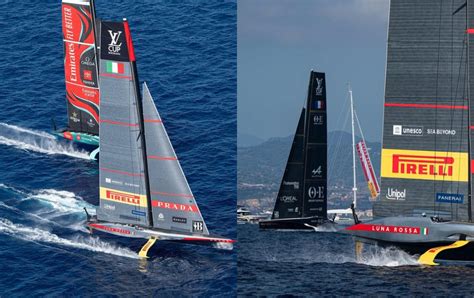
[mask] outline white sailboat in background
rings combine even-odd
[[[358,153],[365,178],[366,178],[371,195],[371,199],[375,199],[379,195],[380,191],[379,185],[373,169],[371,161],[365,145],[365,139],[356,113],[354,108],[354,104],[352,90],[349,85],[348,92],[350,100],[351,124],[352,146],[352,158],[353,180],[353,185],[352,189],[353,199],[351,207],[344,209],[330,209],[327,211],[329,219],[339,224],[348,224],[346,225],[354,224],[354,213],[357,206],[357,194],[356,163],[356,150]],[[357,124],[361,138],[361,140],[356,145],[355,140],[355,121]]]

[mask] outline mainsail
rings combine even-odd
[[[326,105],[325,74],[311,71],[308,94],[306,107],[302,109],[297,128],[276,201],[272,219],[311,217],[315,217],[327,218],[327,198],[326,194],[327,182],[327,138]]]
[[[145,83],[143,89],[143,102],[138,87],[138,83],[133,45],[131,39],[128,23],[124,22],[101,22],[101,55],[100,80],[102,93],[100,130],[101,140],[100,167],[100,207],[97,213],[97,219],[101,221],[139,225],[179,233],[210,235],[184,175],[148,88]]]
[[[466,34],[466,13],[465,0],[444,1],[425,0],[421,1],[403,0],[393,0],[390,5],[385,94],[383,140],[381,171],[381,199],[374,204],[374,217],[382,217],[404,215],[436,215],[446,219],[466,221],[470,218],[468,191],[468,112],[469,86],[468,77],[472,67],[467,68],[468,62],[474,58],[468,56]],[[474,7],[469,3],[469,12]]]
[[[88,133],[97,135],[99,131],[99,89],[96,50],[95,23],[95,16],[93,0],[62,0],[62,28],[63,34],[66,95],[68,110],[68,127],[71,131]]]
[[[307,113],[305,125],[304,166],[303,199],[303,217],[316,216],[327,218],[327,129],[326,106],[326,89],[325,74],[312,71],[310,79],[306,110]]]

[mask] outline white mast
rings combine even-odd
[[[353,100],[352,91],[350,86],[349,84],[348,89],[350,97],[351,111],[352,135],[352,147],[353,167],[353,189],[352,187],[353,194],[353,198],[354,208],[358,207],[357,206],[357,197],[356,176],[356,164],[355,149],[356,151],[355,144],[355,135],[354,126],[355,128],[354,119],[354,111]]]

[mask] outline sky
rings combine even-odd
[[[328,112],[328,130],[350,130],[349,122],[343,125],[348,114],[347,87],[349,82],[353,91],[355,106],[366,139],[370,141],[381,141],[387,31],[389,0],[238,0],[238,131],[239,135],[249,135],[264,139],[287,136],[294,134],[300,112],[306,98],[310,69],[326,73],[327,106]]]

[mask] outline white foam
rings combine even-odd
[[[42,189],[35,193],[30,195],[23,200],[35,199],[48,204],[48,206],[51,206],[56,215],[70,214],[75,213],[84,212],[84,207],[92,210],[95,209],[93,205],[89,204],[80,197],[71,192],[52,189]]]
[[[87,152],[75,149],[71,144],[64,144],[57,141],[54,136],[46,132],[34,130],[0,122],[0,144],[14,147],[23,150],[52,155],[64,155],[76,158],[86,159],[90,159],[90,158]]]
[[[10,129],[13,131],[24,133],[50,139],[55,139],[55,137],[53,135],[46,132],[36,130],[25,128],[20,127],[18,126],[5,123],[0,123],[0,126]]]
[[[132,258],[138,258],[136,253],[126,248],[116,246],[93,237],[83,237],[77,236],[73,239],[62,238],[57,235],[43,229],[29,227],[19,224],[15,224],[7,219],[0,218],[0,233],[2,233],[13,237],[27,241],[49,243],[92,251],[105,253],[120,256]]]
[[[217,249],[226,250],[233,250],[233,243],[219,242],[215,242],[217,243],[213,243],[212,246],[213,247]]]
[[[419,266],[418,260],[416,257],[409,254],[397,248],[391,247],[386,248],[376,248],[372,250],[368,251],[364,251],[360,259],[361,260],[356,260],[357,263],[372,266],[399,267],[397,266]]]
[[[0,144],[14,147],[22,150],[31,151],[44,154],[51,155],[65,155],[71,157],[83,159],[90,159],[89,155],[84,151],[80,151],[75,149],[71,146],[66,146],[59,143],[54,140],[48,139],[38,142],[30,139],[31,142],[17,140],[0,136]]]

